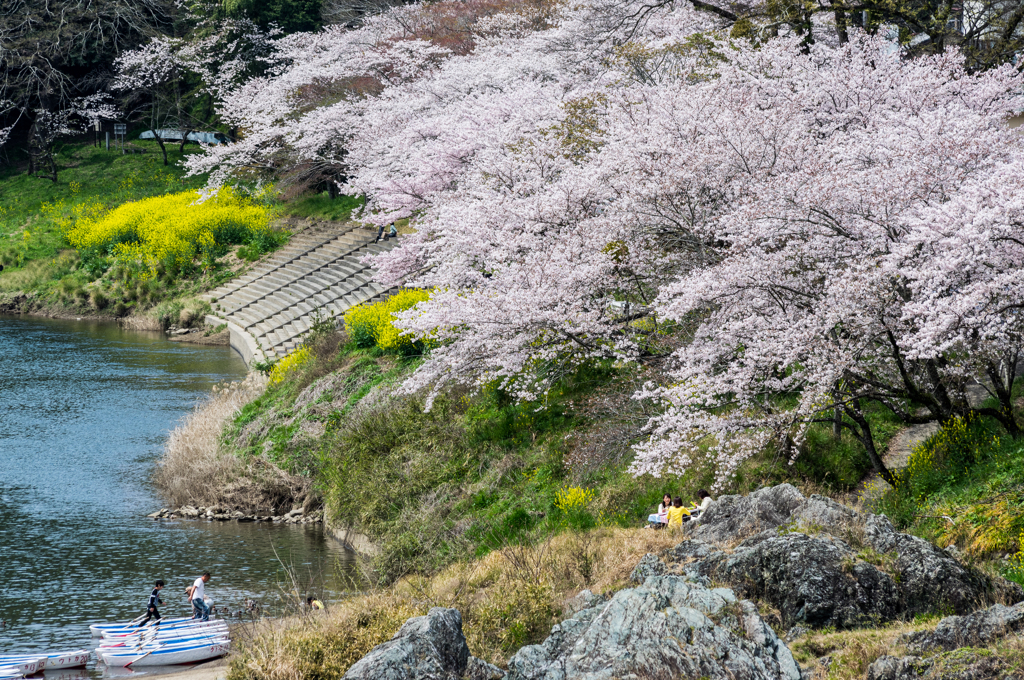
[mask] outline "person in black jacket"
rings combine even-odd
[[[147,609],[146,618],[139,624],[142,625],[152,620],[158,621],[162,618],[157,608],[163,602],[159,597],[159,592],[164,586],[163,580],[156,580],[154,588],[150,596]]]

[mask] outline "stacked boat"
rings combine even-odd
[[[9,680],[50,670],[84,667],[90,658],[90,652],[84,649],[46,654],[28,654],[0,655],[0,680]]]
[[[224,620],[201,621],[183,617],[156,621],[141,626],[138,620],[121,623],[95,624],[89,627],[94,636],[102,639],[94,652],[98,660],[110,666],[126,667],[141,666],[161,666],[200,662],[222,656],[230,650],[229,628]],[[92,653],[85,649],[54,653],[0,655],[0,680],[16,680],[49,670],[85,667]]]
[[[99,635],[102,639],[95,652],[98,659],[109,666],[162,666],[206,661],[223,655],[230,650],[229,628],[224,620],[202,621],[187,619],[168,619],[141,627],[130,624],[100,624],[90,627],[95,635]]]

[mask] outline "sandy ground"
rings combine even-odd
[[[195,665],[187,669],[174,672],[165,672],[171,667],[154,668],[148,672],[146,667],[139,668],[130,674],[134,678],[148,675],[159,680],[225,680],[230,666],[225,659],[218,659],[213,661]]]

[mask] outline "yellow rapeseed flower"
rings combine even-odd
[[[401,335],[400,331],[393,324],[393,314],[410,308],[419,302],[429,300],[430,292],[423,289],[404,289],[385,300],[376,303],[359,305],[349,310],[344,316],[346,328],[350,336],[358,340],[361,336],[371,338],[378,347],[385,350],[392,350],[402,348],[412,344],[412,339],[406,335]]]

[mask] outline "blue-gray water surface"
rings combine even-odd
[[[143,612],[154,579],[165,580],[163,615],[180,615],[189,611],[182,590],[205,569],[213,574],[206,591],[222,609],[238,610],[247,599],[259,600],[270,611],[283,608],[287,564],[299,573],[303,585],[319,595],[342,589],[352,558],[331,544],[319,528],[230,522],[155,522],[145,516],[163,506],[150,478],[169,431],[218,383],[244,377],[245,363],[228,348],[171,343],[161,334],[127,331],[109,324],[0,316],[0,653],[81,648],[89,645],[88,623],[129,619]]]

